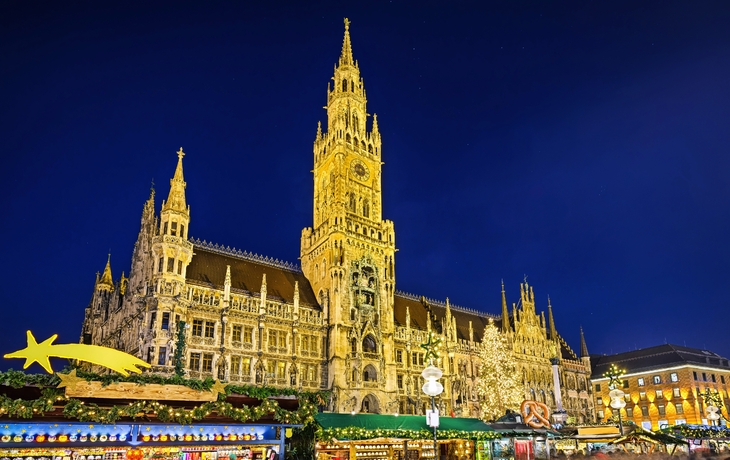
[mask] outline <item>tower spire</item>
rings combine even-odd
[[[589,354],[587,348],[583,331],[582,326],[580,328],[580,333],[581,349],[580,356],[581,358],[585,358],[589,357]]]
[[[163,211],[168,210],[183,212],[187,212],[187,207],[186,203],[185,190],[186,184],[184,180],[182,159],[185,154],[181,146],[178,152],[176,152],[178,156],[178,161],[174,175],[170,182],[170,186],[171,186],[167,201],[163,203]]]
[[[341,55],[339,61],[339,66],[346,65],[353,65],[353,60],[351,42],[350,36],[349,29],[350,22],[348,18],[345,18],[344,21],[345,26],[345,30],[342,49]]]
[[[104,284],[113,287],[113,281],[110,264],[110,252],[108,255],[108,259],[104,270],[99,283]]]
[[[509,315],[506,298],[503,279],[502,281],[502,288],[501,292],[502,296],[502,326],[501,328],[504,333],[508,332],[510,329]]]
[[[548,315],[549,327],[550,339],[555,340],[557,340],[557,333],[554,320],[550,298],[548,295]]]

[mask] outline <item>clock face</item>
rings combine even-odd
[[[360,180],[367,180],[369,177],[369,171],[366,165],[362,161],[358,160],[353,160],[351,164],[351,169],[356,178]]]

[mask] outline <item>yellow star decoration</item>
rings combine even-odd
[[[222,393],[225,394],[225,389],[227,385],[222,383],[218,380],[215,380],[215,382],[212,386],[210,390],[213,394],[217,396],[217,395]]]
[[[49,358],[55,357],[81,360],[107,367],[127,377],[129,372],[142,373],[139,367],[148,368],[152,365],[134,356],[118,350],[94,345],[82,344],[53,344],[58,335],[54,335],[38,344],[31,331],[26,331],[27,347],[12,353],[5,354],[4,358],[25,358],[23,369],[27,369],[32,363],[37,362],[49,373],[53,373]]]
[[[69,389],[74,390],[78,383],[84,381],[84,379],[77,376],[76,373],[76,368],[67,374],[57,373],[55,374],[60,378],[61,382],[57,386],[57,388],[61,388],[65,387]]]

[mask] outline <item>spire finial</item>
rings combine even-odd
[[[353,65],[352,49],[349,31],[350,22],[348,18],[345,18],[344,21],[345,27],[345,31],[342,50],[339,63],[341,65]]]
[[[110,264],[110,252],[108,255],[108,259],[104,270],[100,280],[100,283],[110,286],[113,286],[113,281]]]
[[[178,161],[174,175],[170,182],[170,186],[171,186],[167,201],[163,205],[163,210],[171,209],[183,212],[187,212],[187,208],[185,194],[185,183],[183,173],[183,164],[182,159],[185,154],[181,146],[180,149],[176,152],[178,156]]]
[[[548,295],[548,325],[550,337],[551,340],[557,340],[557,333],[554,320],[550,298]]]
[[[582,327],[582,324],[580,327],[580,331],[581,351],[581,358],[585,358],[589,357],[589,353],[588,352]]]

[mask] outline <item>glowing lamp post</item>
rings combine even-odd
[[[443,385],[438,381],[443,375],[442,371],[434,365],[434,359],[438,357],[435,351],[440,343],[440,339],[434,339],[433,334],[429,333],[428,342],[420,346],[426,350],[425,358],[429,360],[429,365],[422,371],[421,375],[425,381],[422,390],[425,394],[431,397],[432,406],[430,411],[427,411],[427,425],[433,427],[434,433],[434,456],[436,455],[437,445],[437,429],[439,425],[439,414],[435,404],[435,397],[441,394],[444,389]]]
[[[705,414],[710,423],[713,427],[721,417],[720,408],[722,405],[722,400],[720,396],[719,392],[712,393],[709,388],[707,388],[705,394],[702,395],[705,403]]]
[[[608,388],[612,390],[608,393],[611,399],[610,406],[618,411],[620,436],[624,434],[622,422],[621,411],[626,405],[626,403],[624,399],[625,393],[618,387],[622,385],[622,378],[624,371],[617,368],[615,364],[612,364],[609,369],[603,376],[609,378]]]
[[[614,389],[610,391],[609,396],[611,398],[610,405],[613,409],[616,409],[618,413],[619,423],[620,435],[624,435],[622,422],[621,411],[626,405],[624,398],[625,393],[619,389]]]
[[[422,389],[425,394],[431,397],[432,408],[431,409],[430,414],[427,414],[427,422],[429,426],[433,427],[434,431],[434,453],[436,452],[437,442],[437,428],[439,425],[439,414],[435,404],[435,397],[441,394],[444,390],[443,385],[436,380],[441,379],[443,372],[431,362],[429,366],[424,369],[421,374],[425,381]]]

